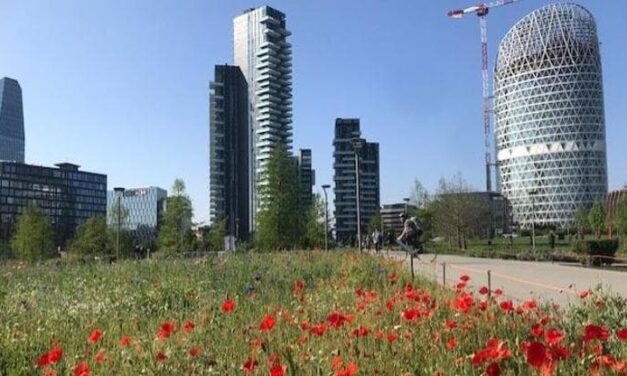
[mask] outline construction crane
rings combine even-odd
[[[490,94],[488,72],[488,52],[487,29],[486,18],[491,8],[497,7],[514,3],[522,0],[498,0],[493,2],[480,4],[463,9],[448,11],[448,17],[455,19],[459,19],[468,14],[475,14],[479,17],[481,37],[481,58],[483,93],[483,108],[484,130],[485,157],[486,169],[486,190],[491,192],[491,166],[496,166],[498,162],[492,162],[491,153],[491,144],[490,140],[491,126],[491,115]]]

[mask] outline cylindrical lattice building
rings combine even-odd
[[[527,15],[508,32],[500,44],[495,71],[495,126],[499,175],[502,194],[510,200],[515,221],[523,228],[530,228],[532,221],[537,225],[554,225],[561,228],[572,226],[578,205],[589,207],[595,202],[602,201],[607,191],[607,171],[601,63],[595,22],[592,15],[583,7],[569,3],[556,3],[541,8]]]

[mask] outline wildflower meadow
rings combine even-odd
[[[245,254],[199,259],[125,261],[115,264],[79,264],[56,260],[39,265],[15,263],[0,266],[0,375],[205,375],[487,375],[627,375],[627,315],[624,299],[597,291],[582,291],[579,305],[565,309],[534,300],[512,302],[505,291],[470,287],[469,277],[460,274],[458,285],[446,289],[417,278],[412,280],[404,265],[393,260],[347,252],[303,252],[299,253]]]

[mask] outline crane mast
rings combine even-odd
[[[491,114],[492,108],[490,102],[490,91],[488,69],[488,50],[487,27],[487,22],[486,18],[491,8],[514,3],[521,0],[499,0],[486,4],[480,4],[463,9],[453,10],[448,12],[449,17],[455,19],[459,19],[468,14],[475,14],[479,17],[481,46],[482,91],[483,99],[482,109],[483,115],[484,140],[485,154],[486,180],[486,189],[488,192],[492,190],[491,176],[491,166],[497,166],[497,161],[492,162],[491,151]]]

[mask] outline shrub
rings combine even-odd
[[[605,264],[610,265],[615,261],[610,257],[614,257],[618,249],[619,243],[618,239],[603,239],[601,240],[579,240],[574,243],[574,252],[578,254],[583,255],[580,259],[583,264],[598,266]],[[594,257],[596,256],[602,256],[600,257]]]

